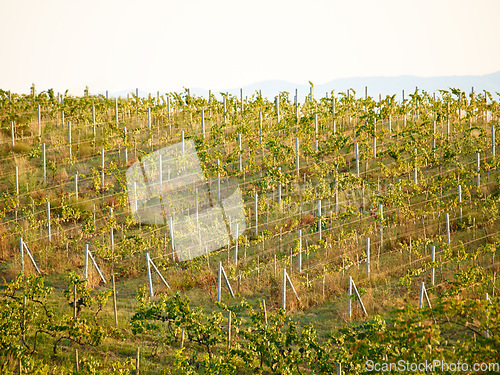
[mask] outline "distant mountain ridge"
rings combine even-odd
[[[494,73],[483,75],[424,77],[406,75],[390,77],[357,77],[336,79],[323,84],[314,84],[314,97],[322,97],[334,91],[334,93],[345,92],[349,89],[353,89],[358,97],[365,96],[365,86],[370,97],[378,98],[379,94],[383,96],[396,94],[397,99],[400,100],[404,89],[406,95],[414,92],[416,87],[429,93],[439,94],[438,90],[447,90],[451,88],[456,88],[468,93],[474,88],[475,92],[489,91],[492,95],[500,91],[500,71]],[[309,83],[299,84],[281,80],[268,80],[237,88],[232,88],[225,90],[212,90],[212,94],[219,96],[219,92],[227,92],[238,97],[242,88],[244,97],[250,97],[260,92],[267,98],[272,99],[281,92],[288,92],[292,101],[297,89],[300,102],[311,92]],[[210,90],[201,88],[190,88],[190,92],[195,95],[207,97]],[[129,91],[121,91],[109,95],[125,97],[129,94],[136,93],[136,88]],[[140,97],[146,97],[150,93],[139,89]],[[183,92],[183,88],[174,91]],[[156,90],[150,94],[156,96]],[[165,90],[159,93],[164,94]]]

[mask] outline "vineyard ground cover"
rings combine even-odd
[[[71,315],[71,308],[61,296],[71,270],[80,273],[83,266],[82,246],[88,242],[105,275],[116,274],[119,330],[114,331],[113,306],[108,302],[98,318],[108,335],[95,347],[65,343],[56,357],[50,353],[51,337],[42,335],[39,350],[28,357],[70,368],[76,347],[88,371],[90,358],[97,358],[105,368],[134,356],[135,348],[141,347],[142,369],[148,373],[159,373],[169,367],[187,372],[190,367],[233,363],[241,374],[254,371],[235,358],[243,355],[223,351],[226,343],[214,343],[221,356],[186,337],[184,354],[179,353],[181,331],[176,333],[173,344],[164,328],[133,335],[131,322],[139,309],[135,297],[146,281],[144,252],[149,252],[174,291],[178,291],[209,317],[211,312],[228,313],[216,305],[218,261],[222,261],[238,298],[234,301],[225,290],[221,299],[231,306],[244,298],[256,310],[264,299],[270,315],[281,307],[281,269],[286,268],[301,300],[288,298],[286,314],[302,328],[312,324],[323,344],[340,332],[339,327],[371,322],[376,313],[391,321],[399,319],[397,309],[418,305],[420,282],[425,281],[433,303],[455,292],[465,301],[481,299],[485,292],[498,295],[496,276],[498,269],[498,204],[499,184],[498,161],[491,153],[491,126],[498,126],[498,103],[490,98],[458,102],[445,92],[438,100],[417,92],[412,99],[396,107],[370,99],[336,96],[337,134],[332,134],[331,102],[323,98],[300,103],[300,121],[296,119],[295,105],[280,97],[280,123],[276,121],[274,104],[258,98],[245,103],[245,111],[239,112],[238,98],[228,97],[227,115],[223,116],[221,102],[171,94],[168,114],[166,102],[134,98],[118,100],[119,116],[114,113],[114,101],[99,97],[67,97],[62,102],[49,100],[42,94],[36,97],[16,97],[10,104],[3,94],[1,116],[3,135],[0,144],[1,225],[0,236],[1,276],[13,281],[20,270],[19,235],[25,239],[45,274],[45,283],[55,289],[49,300],[58,315]],[[181,265],[172,259],[168,227],[137,224],[130,216],[124,176],[127,167],[144,155],[180,140],[182,130],[186,139],[194,139],[208,180],[214,181],[217,159],[221,160],[221,177],[235,179],[241,187],[248,225],[239,242],[238,266],[234,265],[234,244]],[[350,275],[355,281],[370,316],[366,317],[355,306],[352,322],[347,313],[347,280]],[[245,332],[237,341],[249,343],[250,311],[235,307],[235,325]],[[352,374],[361,363],[353,353],[337,359],[332,353],[325,364],[343,360]],[[436,287],[430,286],[430,245],[436,245]],[[371,237],[372,274],[366,275],[365,238]],[[42,184],[41,142],[47,146],[47,184]],[[92,271],[87,284],[102,292],[108,290]],[[476,188],[476,151],[481,152],[481,188]],[[459,104],[467,106],[469,117],[460,120],[452,114]],[[238,133],[242,134],[243,173],[238,172]],[[50,201],[52,236],[48,241],[45,202]],[[446,246],[445,212],[450,214],[451,246]],[[311,362],[297,361],[292,373],[311,370]],[[254,226],[254,193],[258,194],[258,235]],[[322,208],[322,240],[318,239],[318,198]],[[299,175],[296,169],[295,136],[300,138]],[[356,176],[355,142],[360,148],[360,177]],[[153,276],[157,294],[172,294]],[[43,105],[40,138],[35,104]],[[205,108],[205,138],[200,130],[200,108]],[[437,119],[439,127],[432,147],[432,118]],[[191,357],[197,352],[210,356],[208,363]],[[452,135],[446,137],[446,115],[451,119]],[[487,123],[480,113],[487,109],[494,117]],[[373,157],[372,136],[377,136],[377,157]],[[20,170],[18,195],[13,166]],[[462,330],[448,337],[452,340],[464,339]],[[457,184],[463,188],[462,204],[457,199]],[[278,205],[277,184],[281,183],[282,205]],[[15,119],[14,147],[12,151],[11,123]],[[78,173],[78,199],[74,190],[74,174]],[[68,121],[72,121],[72,141],[68,141]],[[214,335],[222,340],[216,326],[208,324]],[[388,114],[392,112],[392,133],[388,132]],[[418,183],[414,184],[413,167],[418,166]],[[101,149],[105,149],[105,168],[101,167]],[[273,372],[272,364],[265,364],[261,371]],[[320,126],[315,130],[313,114],[317,113]],[[383,223],[383,243],[381,247],[379,225]],[[259,111],[264,113],[260,135]],[[194,336],[193,326],[183,326]],[[316,138],[319,142],[319,153],[314,150]],[[458,216],[458,207],[462,207],[462,221]],[[151,111],[151,129],[146,119]],[[93,105],[97,120],[92,122]],[[297,270],[301,258],[303,271]],[[383,204],[383,215],[377,206]]]

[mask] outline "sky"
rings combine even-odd
[[[136,88],[151,92],[180,90],[185,87],[221,90],[239,87],[267,80],[281,80],[302,84],[322,84],[337,78],[412,75],[427,77],[450,75],[482,75],[500,71],[500,1],[496,0],[354,0],[330,1],[260,0],[247,1],[229,0],[43,0],[0,0],[0,89],[28,93],[33,82],[38,92],[50,88],[80,96],[87,85],[91,92],[130,90]]]

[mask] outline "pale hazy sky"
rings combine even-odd
[[[39,91],[51,88],[80,95],[87,84],[92,92],[107,90],[111,92],[138,87],[145,91],[168,91],[191,87],[220,90],[238,87],[269,79],[285,80],[296,83],[324,83],[336,78],[360,76],[386,76],[409,75],[427,76],[488,74],[500,70],[500,0],[374,0],[286,1],[164,0],[0,0],[0,89],[26,93],[33,82]]]

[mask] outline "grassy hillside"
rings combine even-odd
[[[0,307],[2,373],[19,373],[20,364],[26,373],[135,373],[137,356],[141,373],[333,373],[341,369],[348,374],[363,373],[368,360],[381,363],[431,360],[498,363],[498,315],[499,177],[495,133],[500,112],[499,102],[488,93],[464,93],[453,89],[434,96],[417,90],[401,103],[389,96],[380,100],[341,93],[299,102],[284,91],[273,103],[256,94],[247,99],[223,94],[223,101],[193,96],[187,91],[142,99],[132,94],[125,98],[55,96],[52,90],[23,96],[0,90],[0,192],[0,274],[5,280]],[[217,179],[237,181],[243,197],[247,228],[238,240],[238,257],[234,240],[228,246],[186,262],[179,262],[172,248],[168,225],[147,225],[137,222],[131,213],[126,182],[126,168],[150,153],[183,140],[194,140],[206,181],[216,187]],[[224,283],[221,304],[217,303],[218,266],[221,261],[236,296],[232,298]],[[171,287],[167,288],[153,271],[154,297],[149,297],[146,252]],[[108,282],[104,283],[92,264],[84,280],[85,243]],[[285,309],[282,301],[283,269],[288,274],[299,299],[288,284]],[[349,279],[353,279],[367,315],[354,294],[349,298]],[[41,278],[27,253],[28,248],[41,272]],[[116,306],[111,278],[116,280]],[[21,260],[20,239],[26,244]],[[424,285],[432,308],[428,308]]]

